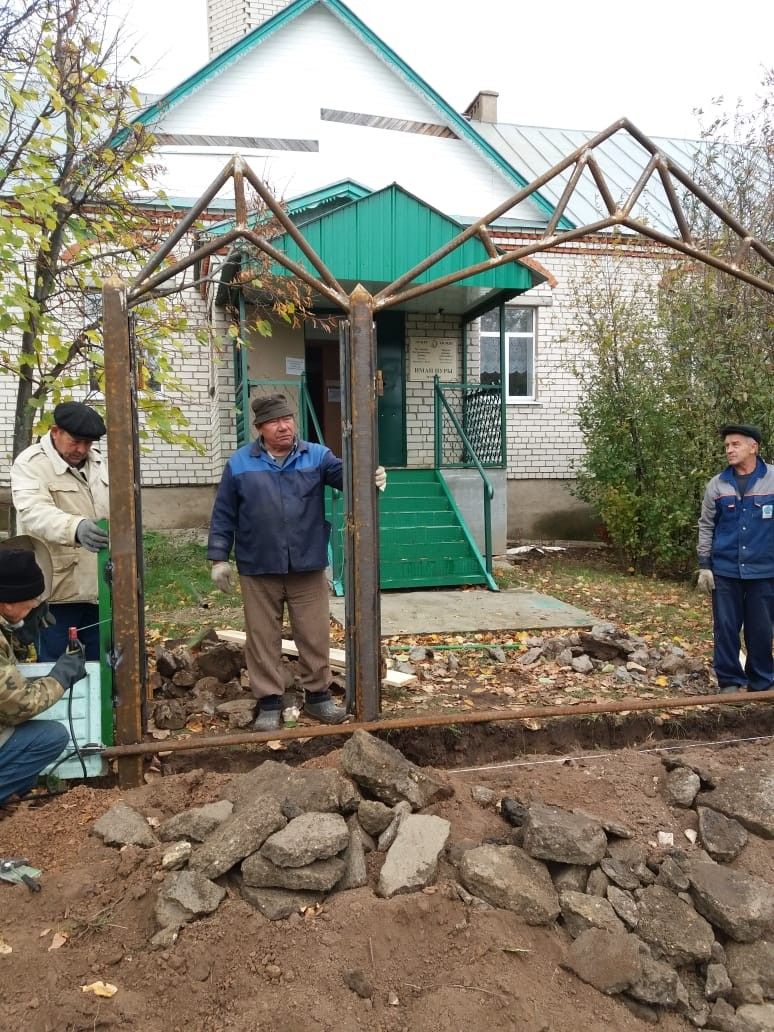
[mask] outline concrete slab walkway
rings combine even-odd
[[[440,633],[458,633],[501,630],[542,630],[590,626],[597,621],[588,613],[555,598],[529,589],[514,588],[495,592],[463,589],[431,591],[381,592],[381,632],[383,636]],[[344,598],[331,598],[331,613],[339,623],[344,624]]]

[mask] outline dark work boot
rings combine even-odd
[[[332,699],[329,691],[325,690],[321,692],[306,692],[303,710],[305,714],[325,724],[340,724],[348,717],[345,708],[338,706]]]
[[[252,725],[252,730],[259,732],[271,732],[279,729],[281,725],[282,707],[282,696],[269,696],[259,701],[259,711]]]

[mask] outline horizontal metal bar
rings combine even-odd
[[[701,696],[680,696],[657,699],[627,699],[600,704],[592,703],[580,703],[576,705],[535,706],[509,710],[495,710],[388,719],[328,726],[298,727],[269,732],[249,732],[224,736],[194,737],[166,742],[146,742],[107,748],[101,754],[107,759],[125,756],[225,747],[249,744],[260,744],[270,741],[288,741],[308,738],[349,735],[359,730],[375,731],[496,722],[516,721],[557,717],[659,710],[685,709],[706,706],[736,706],[774,702],[774,690],[763,692]]]

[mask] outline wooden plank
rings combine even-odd
[[[404,687],[417,681],[416,675],[403,673],[393,670],[388,670],[384,682],[389,687]],[[246,639],[245,632],[228,629],[215,629],[220,640],[244,646]],[[337,670],[344,670],[346,657],[344,650],[331,647],[329,655],[330,668]],[[282,650],[283,654],[297,658],[298,652],[296,644],[292,640],[282,639]]]

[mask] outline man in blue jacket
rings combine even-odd
[[[252,691],[259,701],[259,711],[253,726],[256,731],[273,731],[280,727],[285,682],[281,660],[281,632],[285,602],[299,655],[300,683],[304,690],[304,712],[322,722],[336,724],[345,720],[346,711],[331,699],[329,590],[325,574],[330,527],[324,515],[324,487],[342,488],[342,462],[327,447],[297,438],[294,412],[283,394],[258,397],[252,403],[257,439],[237,450],[227,463],[215,498],[208,543],[208,558],[213,562],[211,578],[224,593],[232,590],[232,571],[228,560],[233,546],[241,585],[246,627],[246,663]],[[379,466],[375,473],[375,486],[383,491],[387,473]]]
[[[721,693],[770,690],[774,684],[774,663],[772,659],[772,620],[774,616],[774,466],[764,463],[758,454],[762,438],[758,427],[746,424],[728,424],[721,429],[728,464],[727,468],[708,483],[704,496],[699,524],[698,555],[700,569],[698,588],[712,595],[714,642],[714,668]],[[739,659],[740,633],[743,627],[747,655],[744,670]]]

